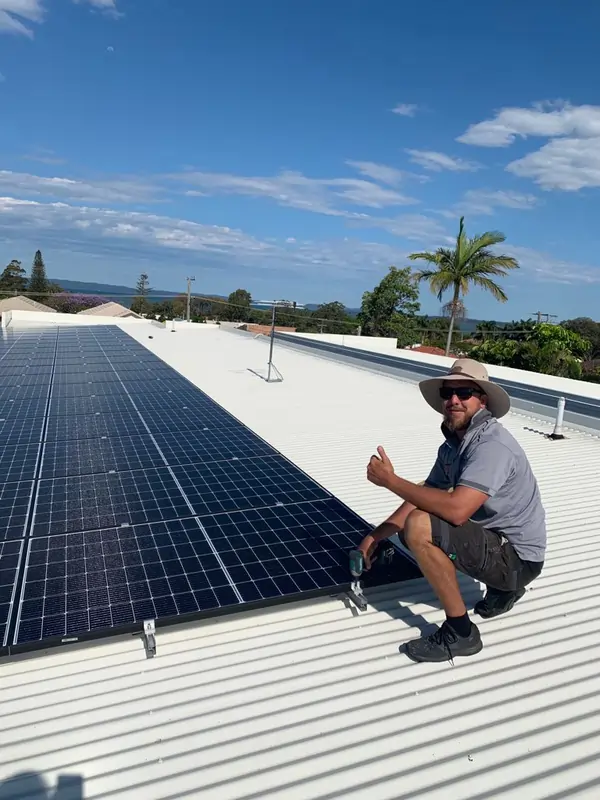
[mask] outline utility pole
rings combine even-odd
[[[537,319],[537,324],[541,324],[542,321],[548,323],[552,319],[556,319],[557,315],[550,314],[545,312],[537,311],[532,313],[536,315]]]
[[[187,277],[187,309],[186,318],[189,323],[190,321],[191,296],[191,282],[195,280],[195,275],[191,277]]]

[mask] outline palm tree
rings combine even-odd
[[[462,305],[461,296],[467,294],[471,284],[489,291],[499,302],[506,302],[508,298],[501,288],[491,277],[505,277],[507,270],[519,268],[517,260],[511,256],[495,254],[489,248],[506,240],[504,234],[496,231],[489,231],[469,239],[464,230],[464,217],[461,217],[455,249],[439,248],[434,252],[424,252],[414,253],[409,256],[409,260],[423,260],[431,264],[433,268],[420,271],[415,274],[417,281],[426,280],[441,303],[443,293],[452,288],[453,294],[450,304],[451,310],[450,323],[446,346],[446,355],[450,353],[454,323]]]

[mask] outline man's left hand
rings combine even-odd
[[[379,486],[389,488],[390,483],[395,474],[393,466],[383,447],[380,446],[376,449],[380,457],[373,455],[370,460],[367,469],[367,477],[369,481]]]

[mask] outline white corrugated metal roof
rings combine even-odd
[[[0,781],[29,770],[40,774],[51,787],[68,774],[82,781],[84,798],[242,800],[400,800],[494,800],[502,798],[597,798],[600,792],[600,678],[595,657],[600,644],[597,604],[600,563],[597,544],[600,531],[600,439],[571,430],[565,441],[550,442],[541,435],[549,425],[511,413],[504,421],[528,452],[548,511],[549,547],[545,570],[513,612],[496,620],[478,621],[486,647],[478,656],[448,664],[414,664],[397,651],[425,623],[440,623],[444,617],[423,579],[374,592],[368,612],[357,617],[339,601],[329,599],[158,632],[157,658],[146,661],[139,638],[126,638],[0,665]],[[219,331],[204,336],[139,327],[130,333],[172,364],[370,521],[378,522],[399,502],[365,480],[366,463],[377,444],[385,444],[399,474],[418,480],[427,473],[440,440],[439,418],[425,406],[414,385],[283,348],[274,358],[285,379],[281,384],[266,384],[247,369],[265,367],[266,343]],[[466,599],[472,603],[480,596],[476,584],[463,578]],[[12,796],[0,784],[0,798]]]
[[[141,318],[141,316],[122,305],[112,301],[78,312],[79,315],[118,317],[128,317]]]

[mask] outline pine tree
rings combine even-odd
[[[150,287],[148,274],[142,272],[136,284],[136,296],[131,303],[130,307],[135,313],[142,314],[148,313],[151,307],[149,300],[147,299],[149,294],[152,290]]]
[[[40,250],[36,250],[29,285],[29,295],[32,299],[42,303],[46,301],[50,290],[50,286],[46,274],[43,258]]]
[[[0,296],[23,294],[27,288],[27,283],[26,272],[22,267],[20,261],[13,259],[4,269],[0,276]]]

